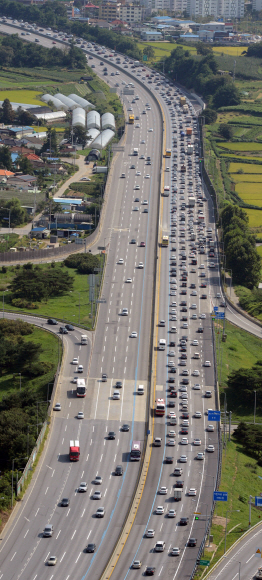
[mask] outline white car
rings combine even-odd
[[[140,186],[139,185],[135,185],[134,190],[140,190]]]
[[[99,491],[95,491],[93,495],[93,499],[98,500],[100,500],[102,496],[101,492]]]
[[[195,339],[195,340],[192,341],[192,346],[198,346],[199,345],[199,341]]]
[[[190,488],[188,492],[188,496],[196,496],[196,492],[197,493],[195,488]]]
[[[151,128],[147,131],[149,132],[153,132],[153,128]],[[150,110],[150,108],[147,109]]]
[[[194,439],[193,445],[194,444],[196,446],[200,446],[201,444],[201,440],[198,438]]]
[[[82,482],[79,487],[78,490],[79,493],[84,492],[86,492],[88,487],[86,482]]]
[[[161,495],[166,495],[168,491],[167,487],[166,486],[162,486],[161,488],[160,486],[159,493]]]
[[[199,411],[195,411],[195,416],[194,414],[195,418],[201,418],[202,417],[202,413]]]
[[[169,431],[167,436],[171,438],[177,437],[176,436],[176,432],[173,430],[171,430]]]
[[[211,424],[207,426],[207,431],[210,432],[214,432],[214,425]]]
[[[83,177],[79,180],[82,181],[91,181],[91,179],[87,177]]]
[[[120,265],[124,264],[124,261],[121,257],[118,261],[118,264],[122,264]]]
[[[206,314],[204,313],[199,315],[201,316],[198,318],[202,319],[206,319]]]
[[[183,463],[186,463],[187,461],[187,456],[185,455],[181,455],[179,461]]]
[[[74,365],[78,364],[79,362],[79,358],[78,357],[74,357],[72,363]]]
[[[189,420],[188,419],[184,419],[183,421],[182,419],[182,426],[185,427],[189,427]]]
[[[185,321],[182,325],[182,329],[188,329],[188,323],[185,323]]]
[[[79,419],[84,419],[84,413],[81,411],[79,411],[77,417]]]
[[[204,460],[204,453],[203,452],[199,452],[196,457],[197,460]]]
[[[102,477],[97,475],[94,480],[94,484],[99,485],[103,484],[102,483]]]
[[[170,553],[170,555],[175,556],[179,556],[180,554],[180,548],[176,547],[172,548],[172,549]]]
[[[113,397],[113,400],[120,400],[120,392],[118,391],[114,391],[113,395],[112,399]]]
[[[132,563],[132,568],[135,569],[140,569],[142,565],[142,562],[139,560],[134,560],[133,565]]]
[[[148,529],[145,535],[146,537],[151,538],[155,536],[155,530],[151,529]]]
[[[54,407],[54,410],[57,411],[61,411],[61,404],[60,403],[56,403]]]
[[[132,278],[127,278],[126,281],[126,283],[132,283]]]
[[[136,176],[141,176],[141,172],[139,171],[137,171],[136,174]]]
[[[167,445],[170,446],[175,446],[175,439],[170,439],[167,441]]]
[[[130,334],[130,338],[137,338],[137,332],[134,331]]]
[[[148,200],[146,199],[144,200],[143,201],[143,205],[148,205]]]
[[[154,512],[158,515],[160,515],[164,513],[164,508],[163,506],[159,506],[156,508],[156,512]]]
[[[208,445],[206,449],[208,451],[206,452],[210,452],[212,453],[216,450],[215,449],[214,445]]]
[[[200,371],[198,370],[194,370],[192,374],[194,376],[199,376],[200,375]]]
[[[79,365],[77,371],[79,373],[83,373],[83,365]]]
[[[176,517],[176,511],[174,509],[170,509],[168,512],[167,517],[172,518]]]
[[[205,360],[204,366],[207,367],[211,367],[211,362],[207,360],[206,362]]]
[[[145,144],[145,140],[143,140],[142,139],[141,144]]]
[[[191,295],[193,296],[197,296],[197,291],[196,290],[192,290]]]
[[[138,269],[143,269],[144,267],[144,266],[143,262],[139,262],[138,267]]]
[[[209,265],[210,268],[215,268],[216,267],[214,262],[210,262]]]
[[[122,316],[128,316],[128,309],[127,308],[123,308],[122,311]]]
[[[200,264],[199,268],[202,269],[206,268],[205,267],[205,265],[204,264]]]
[[[193,387],[194,390],[200,390],[201,388],[199,383],[195,383]]]
[[[150,175],[148,174],[146,174],[145,177],[146,179],[150,179]]]
[[[184,436],[181,440],[181,445],[188,445],[188,439],[185,437]]]

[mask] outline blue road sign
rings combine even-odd
[[[214,312],[217,312],[218,311],[218,307],[216,306],[213,307]]]
[[[209,410],[208,413],[208,420],[211,421],[220,421],[220,411],[213,410]]]
[[[228,492],[216,491],[214,491],[213,494],[213,501],[228,501]]]
[[[223,312],[217,312],[215,313],[216,319],[224,319],[225,317],[225,313]]]
[[[255,506],[257,507],[261,507],[262,505],[262,497],[256,496],[255,497]]]

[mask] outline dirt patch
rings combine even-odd
[[[205,548],[205,552],[208,553],[213,552],[217,549],[217,545],[216,545],[212,543],[211,543],[209,547],[206,543]]]
[[[222,526],[225,530],[226,522],[226,518],[221,516],[217,516],[217,515],[213,517],[212,523],[218,525]]]
[[[0,529],[0,533],[2,533],[2,531],[9,518],[11,511],[7,512],[5,511],[1,511],[1,520]]]

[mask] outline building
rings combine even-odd
[[[36,137],[24,137],[20,139],[21,144],[28,148],[36,149],[37,150],[41,150],[43,145],[43,142]]]
[[[216,18],[222,17],[225,19],[240,18],[244,18],[244,0],[188,0],[187,7],[187,11],[190,15],[190,17],[195,16],[199,16],[203,17],[212,16]],[[219,25],[225,26],[224,22],[210,22],[210,23],[202,25],[202,29],[211,30],[215,31],[222,30]]]
[[[102,3],[99,7],[99,19],[103,19],[110,22],[117,19],[121,19],[120,16],[120,10],[121,4],[119,3],[102,2]]]
[[[198,42],[199,40],[199,35],[196,35],[191,33],[187,33],[185,34],[180,36],[180,39],[185,40],[187,42]]]
[[[125,5],[121,5],[120,8],[120,19],[125,22],[129,24],[135,22],[141,22],[142,18],[142,6],[138,4],[127,4]]]
[[[33,130],[34,131],[33,127],[26,126],[24,127],[18,127],[14,126],[9,128],[9,133],[10,137],[14,137],[16,139],[20,139],[25,136],[28,135],[32,134]]]
[[[141,39],[145,41],[155,41],[162,40],[163,38],[162,33],[155,30],[142,30],[141,33]]]

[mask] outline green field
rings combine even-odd
[[[245,209],[245,211],[247,214],[249,218],[249,224],[251,228],[261,227],[262,225],[262,211],[257,210],[253,209]]]
[[[19,102],[25,104],[43,105],[43,101],[40,100],[41,93],[38,92],[33,90],[21,89],[23,90],[0,90],[0,100],[4,100],[7,98],[12,102]]]
[[[234,173],[234,179],[235,181],[238,176],[236,174],[239,170],[243,170],[244,174],[250,174],[248,173],[255,174],[262,174],[262,165],[239,163],[232,162],[229,166],[229,173]],[[242,174],[238,174],[242,181],[244,176],[243,174]]]
[[[176,43],[166,42],[156,42],[153,41],[149,42],[138,42],[138,47],[143,53],[143,49],[147,46],[152,46],[155,55],[154,58],[150,59],[149,58],[149,62],[153,62],[156,59],[160,60],[165,57],[168,57],[171,53],[178,46]],[[193,53],[196,53],[196,48],[192,46],[178,45],[181,46],[186,50],[188,50]]]
[[[235,190],[239,196],[244,201],[249,204],[254,205],[262,206],[262,182],[258,183],[246,182],[242,181],[242,182],[236,184]]]
[[[56,318],[63,322],[70,322],[74,324],[80,323],[86,327],[90,327],[90,321],[91,305],[89,301],[89,291],[88,276],[77,273],[74,269],[63,266],[63,270],[68,272],[70,276],[74,276],[74,284],[73,291],[60,297],[50,298],[45,302],[37,302],[38,308],[31,311],[28,308],[27,312],[37,316],[50,317]],[[0,291],[7,289],[15,274],[15,267],[7,267],[7,273],[0,272]],[[6,291],[5,298],[6,309],[10,311],[21,312],[21,309],[12,306],[9,302],[9,293]],[[45,269],[50,267],[50,265],[39,264],[39,267]]]
[[[212,47],[212,49],[214,53],[225,54],[232,56],[241,56],[241,54],[242,52],[247,50],[247,47],[242,47],[244,46],[238,47],[231,47],[225,46],[223,47]]]
[[[243,143],[239,142],[241,143],[219,143],[219,148],[226,149],[232,151],[241,152],[245,151],[249,152],[254,151],[262,151],[262,143],[250,142],[252,143]]]
[[[58,345],[58,339],[55,335],[36,327],[35,327],[32,334],[23,337],[25,341],[30,341],[38,343],[41,343],[43,351],[40,355],[39,360],[41,362],[51,363],[49,371],[43,375],[34,379],[30,379],[21,377],[21,389],[25,388],[35,390],[47,389],[48,382],[53,382],[58,362],[58,356],[59,352]],[[12,373],[6,374],[0,377],[0,401],[5,396],[19,391],[20,385],[20,380],[19,376]],[[51,395],[51,389],[48,394]],[[47,392],[42,395],[46,396]],[[60,348],[60,356],[61,354],[61,346]]]
[[[261,183],[262,185],[262,173],[252,174],[251,173],[245,174],[238,174],[236,173],[232,174],[233,173],[230,174],[232,178],[236,183],[240,183],[242,182],[244,183],[257,184]]]

